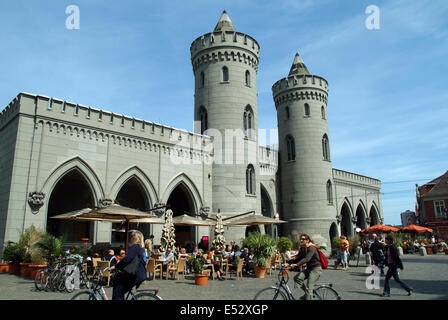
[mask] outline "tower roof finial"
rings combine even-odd
[[[225,31],[236,31],[225,9],[223,11],[219,20],[214,30],[214,32]]]
[[[308,75],[310,74],[306,66],[301,58],[297,52],[294,58],[294,60],[289,73],[289,76],[296,74],[297,75],[304,75],[304,74]]]

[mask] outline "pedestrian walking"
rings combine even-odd
[[[372,257],[373,263],[376,267],[380,269],[381,274],[379,275],[383,276],[385,275],[384,272],[384,261],[385,257],[384,252],[384,247],[382,243],[379,240],[376,234],[371,235],[373,236],[374,241],[370,246],[370,250]]]
[[[335,268],[336,270],[340,264],[344,270],[348,270],[348,263],[349,247],[349,243],[346,237],[342,235],[343,236],[340,236],[341,241],[338,249],[337,258],[337,264]]]
[[[409,297],[412,293],[413,289],[404,282],[399,278],[398,269],[403,270],[403,264],[398,254],[397,248],[394,245],[392,236],[386,236],[385,243],[386,241],[385,254],[385,262],[388,268],[385,279],[384,290],[382,294],[383,297],[390,297],[390,278],[393,277],[402,287],[404,289],[408,292]]]

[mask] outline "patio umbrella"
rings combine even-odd
[[[401,228],[400,231],[405,232],[416,232],[420,233],[427,232],[433,232],[433,229],[428,228],[420,226],[413,224],[410,225],[406,227]]]
[[[213,243],[217,251],[224,252],[225,248],[225,243],[226,243],[224,235],[224,227],[222,219],[222,215],[219,211],[216,216],[215,236],[215,240],[214,238]]]
[[[173,213],[171,209],[167,209],[165,213],[165,221],[164,226],[162,230],[161,247],[162,251],[166,251],[168,249],[166,248],[171,248],[174,252],[175,246],[175,230],[173,222]]]
[[[185,215],[175,217],[172,219],[175,226],[210,226],[215,224],[213,221],[207,220],[198,219],[190,216],[186,214],[183,214]]]
[[[227,226],[234,226],[251,225],[249,226],[259,225],[272,224],[287,223],[287,221],[275,219],[274,218],[266,217],[261,215],[257,215],[253,215],[247,216],[234,221],[228,222],[226,221],[224,225]]]
[[[367,228],[360,231],[358,232],[363,233],[378,232],[376,233],[385,232],[396,232],[400,230],[397,228],[392,227],[380,224],[378,224]]]
[[[97,221],[120,222],[126,222],[125,250],[128,251],[128,244],[129,224],[132,222],[144,222],[142,221],[136,221],[137,219],[146,218],[155,218],[148,213],[131,208],[122,206],[117,204],[113,204],[108,206],[96,208],[86,208],[69,212],[51,217],[55,219],[63,219],[85,221]]]

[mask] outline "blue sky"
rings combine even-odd
[[[16,1],[0,2],[1,39],[0,62],[0,102],[5,106],[21,91],[50,96],[192,131],[193,127],[194,85],[189,49],[191,42],[199,36],[213,30],[223,10],[227,11],[237,30],[253,36],[261,46],[259,70],[257,75],[258,91],[259,129],[276,129],[276,114],[270,86],[288,74],[295,53],[299,52],[311,73],[324,77],[329,83],[328,116],[333,167],[381,179],[384,217],[387,224],[400,224],[400,213],[408,209],[413,210],[415,202],[415,184],[424,184],[448,170],[447,76],[448,72],[448,2],[432,0],[409,1],[359,0],[332,1],[328,0],[240,0],[230,1],[196,0],[111,2],[95,0],[45,1]],[[77,4],[80,11],[80,30],[66,29],[66,7]],[[380,30],[370,30],[365,27],[368,5],[376,5],[380,10]]]

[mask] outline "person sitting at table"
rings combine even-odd
[[[167,250],[166,251],[162,253],[161,260],[165,260],[163,262],[164,265],[170,264],[168,263],[174,262],[174,255],[171,249],[172,248],[167,248]]]
[[[207,263],[212,263],[210,262],[214,260],[213,259],[215,251],[215,247],[213,246],[212,246],[207,256]]]
[[[197,254],[198,256],[199,250],[197,246],[196,245],[193,250],[192,254],[196,259]]]
[[[240,259],[244,259],[243,269],[242,271],[247,275],[254,273],[254,265],[252,261],[250,261],[251,259],[250,255],[249,250],[248,248],[244,248],[240,256]]]
[[[221,281],[225,280],[222,276],[223,272],[222,267],[222,261],[217,258],[216,255],[221,255],[221,252],[215,252],[215,248],[213,246],[211,250],[212,253],[213,251],[213,255],[212,255],[210,260],[212,261],[218,280],[222,280]],[[210,252],[209,255],[210,257]]]
[[[118,262],[118,260],[114,253],[114,250],[110,248],[107,254],[103,259],[105,261],[109,261],[109,264],[111,267],[117,264]]]
[[[178,253],[178,258],[188,258],[189,255],[186,252],[186,248],[181,248],[180,251],[179,255]]]
[[[118,260],[119,260],[123,259],[126,255],[126,254],[125,250],[121,249],[123,250],[120,250],[120,255],[119,253]]]

